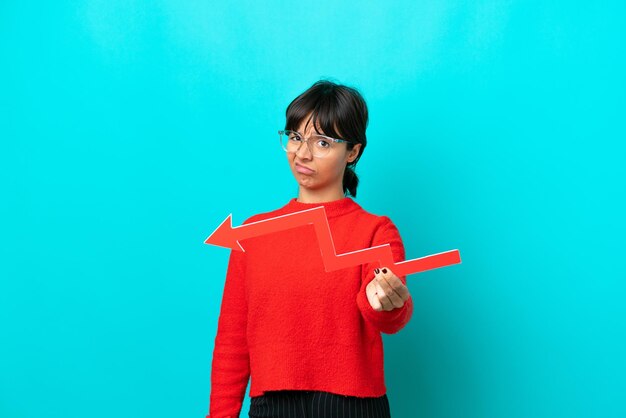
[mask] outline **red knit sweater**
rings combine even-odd
[[[233,250],[230,254],[213,353],[209,418],[239,417],[249,378],[251,378],[250,397],[262,395],[264,391],[287,389],[324,391],[359,397],[378,397],[386,393],[384,378],[382,333],[394,334],[406,325],[414,311],[411,297],[401,307],[388,311],[375,311],[368,302],[365,288],[374,276],[374,268],[381,267],[378,262],[325,272],[313,224],[307,224],[296,228],[239,241],[246,252]],[[348,196],[337,200],[320,203],[302,203],[293,198],[284,206],[274,211],[258,214],[246,219],[244,224],[324,205],[337,254],[389,243],[396,262],[405,260],[404,248],[399,232],[389,217],[370,214]],[[406,285],[406,276],[399,277]]]

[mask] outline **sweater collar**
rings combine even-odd
[[[321,206],[324,207],[327,218],[330,218],[346,214],[360,208],[360,205],[351,198],[347,196],[336,200],[313,203],[305,203],[297,201],[297,198],[293,198],[281,209],[287,213],[290,213],[310,209]]]

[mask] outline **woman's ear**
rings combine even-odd
[[[352,150],[349,151],[347,162],[350,163],[352,162],[356,159],[359,154],[362,144],[359,143],[354,145]]]

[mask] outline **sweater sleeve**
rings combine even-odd
[[[247,319],[247,303],[245,289],[245,253],[237,250],[231,250],[224,287],[212,360],[211,385],[209,414],[205,418],[235,418],[239,417],[250,375],[249,358],[246,333]]]
[[[365,320],[373,326],[380,332],[388,334],[396,333],[406,325],[412,316],[413,308],[413,301],[411,296],[405,301],[403,306],[399,308],[395,308],[389,311],[382,310],[377,312],[370,304],[367,297],[366,290],[367,284],[376,276],[373,269],[386,266],[380,266],[378,261],[372,263],[368,263],[363,266],[360,290],[357,296],[357,304]],[[371,246],[376,246],[388,243],[390,245],[393,256],[394,262],[405,261],[405,252],[402,240],[398,230],[389,217],[381,216],[382,220],[379,224],[375,232]],[[406,275],[398,276],[406,286]],[[393,271],[392,266],[388,266]]]

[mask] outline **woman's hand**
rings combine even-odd
[[[404,303],[410,296],[409,290],[399,278],[389,268],[383,267],[380,269],[375,269],[375,275],[372,281],[366,287],[366,292],[368,300],[373,309],[377,311],[383,310],[388,311],[402,307]]]

